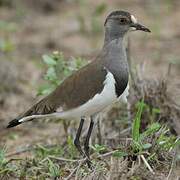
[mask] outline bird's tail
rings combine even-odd
[[[32,107],[27,111],[16,118],[9,122],[8,126],[7,127],[7,128],[11,128],[21,124],[22,123],[23,123],[22,119],[27,116],[29,116],[33,114],[33,112],[34,106]]]
[[[10,121],[7,127],[7,128],[11,128],[16,126],[22,123],[23,122],[19,122],[19,119],[15,119],[11,121]]]
[[[15,119],[9,122],[8,126],[6,127],[9,128],[14,127],[20,124],[25,122],[34,120],[35,119],[47,118],[51,117],[49,118],[54,117],[56,117],[56,113],[53,113],[49,114],[41,114],[26,116],[22,118]]]
[[[27,111],[18,117],[11,121],[9,123],[7,127],[7,128],[11,128],[28,121],[31,121],[35,119],[40,118],[49,117],[49,113],[52,113],[52,109],[51,108],[47,108],[47,106],[45,102],[45,99],[43,99],[34,105]]]

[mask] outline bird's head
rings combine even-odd
[[[127,32],[132,31],[136,31],[138,30],[146,32],[151,32],[148,28],[138,23],[136,18],[131,14],[129,12],[123,11],[112,11],[107,17],[104,24],[105,28],[105,31],[107,31],[113,36],[124,36]]]

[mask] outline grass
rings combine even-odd
[[[92,164],[95,169],[96,173],[102,173],[107,176],[109,171],[108,168],[110,165],[108,161],[109,157],[112,157],[116,159],[123,159],[131,164],[137,161],[135,159],[139,158],[143,158],[143,163],[147,170],[148,171],[152,171],[152,173],[160,166],[167,161],[171,161],[172,159],[171,153],[176,146],[180,145],[179,139],[175,136],[170,133],[168,127],[157,122],[148,125],[146,129],[141,132],[141,122],[143,114],[148,107],[143,100],[136,104],[137,111],[133,121],[132,127],[131,140],[129,145],[119,146],[118,148],[118,143],[116,149],[111,149],[105,145],[101,145],[97,144],[91,146],[92,154]],[[93,172],[83,163],[79,164],[77,159],[79,155],[73,143],[73,139],[69,136],[65,144],[63,145],[58,144],[49,146],[42,145],[38,145],[34,148],[27,150],[31,152],[31,154],[28,158],[16,159],[11,158],[7,160],[6,155],[6,150],[2,149],[0,152],[0,177],[6,177],[27,178],[31,178],[33,179],[38,177],[39,179],[48,178],[57,178],[68,177],[74,170],[78,171],[72,177],[76,176],[79,177],[88,177]],[[105,156],[110,152],[110,156]],[[166,166],[170,166],[169,162]]]
[[[63,53],[61,52],[56,51],[49,55],[44,55],[42,56],[44,64],[46,65],[47,69],[47,70],[44,76],[45,83],[39,87],[38,91],[38,95],[46,95],[52,92],[63,80],[69,76],[75,71],[86,64],[88,62],[84,59],[79,57],[78,58],[74,58],[74,57],[70,60],[66,60],[64,57]]]
[[[149,170],[141,158],[141,164],[139,167],[137,160],[142,154],[154,172],[164,174],[167,178],[167,173],[170,169],[171,163],[174,157],[172,154],[179,143],[178,137],[171,132],[171,126],[166,122],[171,122],[172,119],[176,119],[173,106],[169,101],[162,99],[158,94],[163,95],[162,86],[157,86],[151,81],[146,82],[153,88],[145,92],[144,102],[141,95],[137,94],[138,99],[131,103],[131,115],[129,120],[126,110],[123,110],[124,116],[119,115],[112,124],[112,129],[110,129],[109,117],[106,117],[103,122],[105,129],[109,134],[118,133],[124,128],[132,128],[124,136],[120,135],[115,137],[112,134],[113,144],[107,144],[108,136],[103,131],[103,127],[101,127],[102,135],[102,144],[93,143],[91,147],[93,166],[93,171],[87,169],[86,165],[82,164],[79,169],[79,163],[74,161],[81,158],[76,150],[75,150],[72,137],[63,138],[62,142],[57,141],[52,145],[41,144],[28,149],[28,155],[22,153],[8,157],[6,148],[3,145],[0,149],[0,179],[55,179],[69,176],[76,168],[78,168],[72,176],[86,179],[102,177],[102,180],[104,175],[107,177],[111,171],[115,174],[115,167],[120,167],[118,170],[121,175],[131,173],[128,179],[149,179]],[[75,70],[82,66],[85,61],[80,58],[75,58],[75,61],[69,61],[60,53],[55,53],[43,56],[43,61],[47,70],[44,77],[44,82],[38,90],[38,95],[47,95],[68,76]],[[104,3],[100,4],[93,8],[89,8],[89,5],[83,0],[76,0],[82,4],[82,8],[86,13],[80,11],[79,16],[80,31],[96,35],[102,32],[102,21],[100,18],[107,7]],[[0,51],[4,53],[8,53],[16,50],[9,34],[13,32],[17,27],[13,24],[0,21],[0,31],[6,31],[7,36],[1,36],[6,38],[0,38]],[[161,34],[157,19],[150,26],[151,26],[153,33],[159,39]],[[174,10],[172,1],[166,0],[167,14]],[[11,133],[7,139],[15,140],[20,139],[21,135],[17,132],[16,134]],[[11,0],[1,0],[0,6],[11,6]],[[129,138],[131,140],[126,144],[121,144],[121,137]],[[119,164],[115,161],[129,162],[127,167],[122,164]],[[152,11],[155,7],[157,11],[160,9],[152,4],[152,8],[145,8]],[[98,156],[113,152],[111,155],[100,158]],[[153,17],[162,16],[163,12],[161,10],[161,14],[154,13]],[[22,14],[22,7],[17,11],[17,16]],[[155,59],[160,60],[160,54],[155,54]],[[162,19],[159,17],[160,25]],[[155,91],[159,93],[150,94]],[[128,120],[134,124],[127,123]],[[115,123],[117,129],[113,128]],[[65,160],[59,160],[55,158],[60,158]],[[122,172],[123,166],[126,170]],[[133,167],[134,163],[138,168]],[[87,7],[84,9],[83,3]],[[144,76],[142,82],[145,83]],[[69,125],[65,125],[67,130]],[[152,99],[148,99],[151,95]],[[132,157],[136,157],[134,161]],[[141,170],[141,174],[137,173]],[[91,12],[86,12],[90,9]],[[137,104],[134,107],[133,103]],[[7,13],[10,15],[10,11]],[[132,96],[137,97],[133,94]],[[66,161],[67,159],[71,161]]]
[[[132,173],[131,177],[137,179],[143,176],[141,172],[141,175],[137,174],[140,169],[145,168],[141,171],[151,174],[156,173],[159,167],[168,170],[170,169],[173,158],[173,153],[176,147],[180,145],[180,140],[174,135],[170,131],[169,127],[165,124],[157,121],[163,112],[163,110],[157,106],[153,106],[146,103],[147,99],[144,98],[136,102],[132,114],[133,121],[132,125],[126,123],[128,122],[121,121],[121,123],[125,123],[131,130],[128,134],[130,141],[124,144],[117,143],[113,146],[105,144],[106,136],[105,134],[102,138],[102,144],[93,143],[91,147],[92,170],[89,169],[83,159],[77,151],[73,143],[73,137],[69,136],[60,145],[58,141],[53,145],[47,145],[41,144],[33,146],[18,153],[19,158],[14,158],[15,154],[8,156],[5,148],[0,148],[0,178],[17,178],[24,179],[22,178],[35,179],[53,179],[64,178],[64,177],[81,179],[82,177],[87,178],[93,176],[108,177],[112,176],[114,172],[113,168],[120,167],[123,169],[119,169],[119,174],[125,174]],[[55,52],[52,54],[43,56],[43,61],[47,69],[47,70],[44,76],[44,83],[38,91],[38,95],[44,95],[48,94],[62,82],[67,76],[71,75],[74,71],[83,66],[87,62],[81,58],[73,58],[73,61],[66,60],[61,52]],[[27,158],[22,158],[21,154],[29,152]],[[144,119],[148,120],[144,129],[143,126],[142,127]],[[64,124],[66,131],[67,131],[69,124]],[[134,171],[134,163],[139,168]],[[141,165],[138,165],[138,158],[141,162]],[[12,135],[11,139],[18,138],[18,134],[16,138]],[[127,114],[125,109],[122,114]],[[118,126],[122,126],[118,121]]]
[[[167,154],[180,144],[179,140],[176,136],[171,134],[169,128],[165,125],[161,125],[161,124],[157,122],[153,122],[147,126],[147,128],[141,132],[141,124],[142,116],[145,110],[149,108],[147,104],[145,104],[143,100],[139,102],[136,104],[137,110],[132,126],[132,135],[131,133],[132,140],[129,146],[130,147],[123,146],[125,147],[120,147],[120,149],[113,154],[114,156],[119,157],[125,157],[132,156],[130,157],[136,156],[145,155],[147,159],[147,160],[150,164],[155,161],[158,161],[159,157],[160,156],[165,153],[166,154]],[[155,108],[152,112],[152,117],[155,117],[154,114],[159,113],[159,112],[160,111]]]
[[[93,153],[92,159],[93,167],[96,167],[96,172],[101,173],[108,174],[108,168],[107,163],[110,165],[108,162],[109,156],[103,158],[96,158],[102,156],[107,153],[115,152],[110,155],[111,156],[118,159],[120,158],[129,159],[129,163],[132,162],[131,157],[140,157],[143,155],[149,165],[155,170],[157,166],[166,161],[161,159],[163,158],[167,160],[171,159],[168,153],[170,152],[180,143],[175,136],[168,134],[169,132],[168,128],[159,124],[160,123],[154,123],[148,126],[146,130],[140,133],[140,128],[141,116],[143,112],[141,107],[144,107],[144,103],[140,102],[138,105],[137,113],[134,119],[132,135],[132,140],[129,146],[122,146],[118,149],[118,145],[116,150],[112,150],[108,147],[104,145],[95,144],[91,149]],[[39,179],[48,178],[59,178],[66,177],[71,174],[73,170],[79,166],[77,159],[79,155],[74,146],[72,137],[69,136],[66,143],[63,145],[58,144],[50,146],[38,145],[34,148],[27,150],[31,152],[31,155],[26,158],[20,158],[16,159],[12,158],[6,158],[6,152],[5,148],[0,151],[0,178],[5,177],[24,178],[33,179],[38,177]],[[90,175],[91,171],[86,166],[86,164],[82,164],[77,172],[76,176],[81,177],[85,177]]]
[[[11,160],[8,160],[5,158],[6,150],[3,146],[3,148],[0,148],[0,177],[4,176],[8,176],[12,173],[16,171],[16,168],[11,165],[10,162],[12,162],[12,158]]]

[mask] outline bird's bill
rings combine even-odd
[[[134,23],[130,26],[134,29],[132,30],[138,30],[146,32],[151,32],[150,29],[149,29],[143,25],[142,25],[138,23]]]

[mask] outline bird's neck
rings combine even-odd
[[[114,40],[123,41],[124,35],[124,33],[123,33],[118,30],[111,30],[107,28],[106,28],[105,32],[105,36],[104,43],[105,45],[110,43],[110,42]]]
[[[110,39],[105,39],[104,45],[103,48],[103,52],[105,52],[105,56],[106,56],[105,60],[105,64],[108,64],[108,66],[111,66],[115,64],[117,66],[121,66],[118,68],[124,67],[128,67],[127,57],[126,53],[125,38],[126,37],[122,36],[114,38],[110,37],[108,38]]]
[[[119,97],[126,88],[128,83],[129,71],[128,63],[126,53],[125,47],[124,36],[117,37],[115,36],[111,36],[106,39],[105,38],[105,43],[103,49],[103,65],[106,69],[112,73],[114,78],[115,78],[116,84],[116,90]],[[107,38],[107,36],[105,37]]]
[[[124,55],[126,54],[125,47],[125,40],[124,36],[106,36],[105,34],[105,39],[103,49],[106,49],[106,52],[109,52],[107,53],[111,52],[111,53]]]

